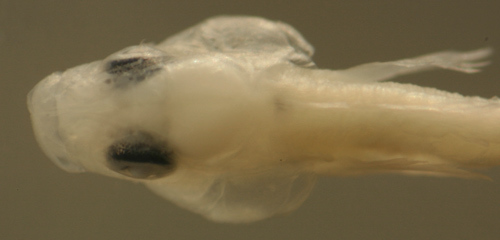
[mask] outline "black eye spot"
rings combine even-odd
[[[175,168],[174,152],[168,150],[166,144],[160,141],[158,141],[149,134],[144,132],[132,132],[127,136],[113,143],[108,149],[107,154],[107,162],[110,169],[126,176],[139,179],[154,179],[162,177],[173,171]]]
[[[133,58],[114,60],[109,63],[108,66],[107,72],[111,74],[122,74],[127,72],[138,71],[142,70],[146,68],[147,68],[150,63],[144,58],[139,57],[135,57]]]
[[[110,79],[106,80],[106,83],[114,83],[120,86],[125,84],[142,81],[162,69],[162,65],[159,59],[155,58],[133,57],[134,58],[119,59],[108,62],[105,69],[107,73],[108,73],[114,76]]]

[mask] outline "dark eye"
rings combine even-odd
[[[175,167],[174,155],[172,151],[169,151],[166,145],[160,141],[158,141],[149,134],[142,132],[133,132],[114,143],[108,148],[107,155],[107,161],[110,169],[126,176],[139,179],[154,179],[162,177],[173,171]]]
[[[120,85],[120,86],[125,84],[143,81],[148,77],[161,70],[162,66],[158,58],[132,57],[133,58],[118,59],[109,61],[106,66],[106,72],[114,76],[107,81],[109,83],[114,83]]]

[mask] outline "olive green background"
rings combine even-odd
[[[25,101],[27,92],[40,80],[50,73],[102,58],[125,47],[143,42],[157,42],[208,17],[223,14],[257,15],[286,22],[297,28],[316,48],[315,60],[320,67],[339,69],[369,62],[395,60],[447,49],[469,50],[487,46],[493,46],[498,52],[490,59],[494,62],[481,73],[470,75],[447,71],[436,71],[403,77],[398,80],[470,95],[489,97],[500,95],[500,1],[330,1],[326,0],[284,1],[255,0],[251,1],[220,0],[202,1],[76,1],[0,0],[0,239],[214,239],[492,239],[500,239],[500,168],[486,172],[494,181],[487,181],[389,175],[322,179],[304,205],[292,214],[247,225],[217,224],[177,207],[150,192],[141,185],[92,174],[70,174],[59,169],[44,156],[34,140]]]

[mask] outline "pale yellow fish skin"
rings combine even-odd
[[[71,172],[87,171],[143,183],[153,191],[181,206],[218,222],[252,222],[293,211],[307,198],[318,175],[339,176],[379,173],[415,174],[471,178],[484,176],[473,171],[477,168],[497,166],[500,162],[500,100],[467,97],[434,89],[386,81],[398,76],[440,68],[474,74],[489,62],[482,60],[493,52],[489,48],[466,52],[446,51],[398,61],[369,63],[343,70],[318,70],[311,58],[315,49],[290,25],[256,17],[223,16],[210,19],[169,38],[157,45],[143,44],[127,48],[101,60],[52,74],[37,84],[27,97],[36,139],[46,155],[61,168]]]

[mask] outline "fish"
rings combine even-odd
[[[489,63],[485,58],[492,54],[492,48],[486,48],[470,51],[444,51],[396,61],[368,63],[342,70],[319,69],[312,59],[314,49],[297,30],[285,23],[252,16],[219,16],[208,19],[157,44],[143,43],[123,49],[103,59],[51,74],[37,84],[28,95],[28,105],[35,137],[46,156],[61,168],[69,172],[91,172],[143,184],[155,193],[179,206],[217,222],[248,223],[292,212],[308,198],[319,176],[336,177],[376,174],[393,174],[472,178],[488,178],[476,170],[497,166],[500,162],[500,101],[497,97],[489,99],[446,92],[432,88],[390,81],[399,76],[437,69],[444,69],[466,73],[476,73]]]

